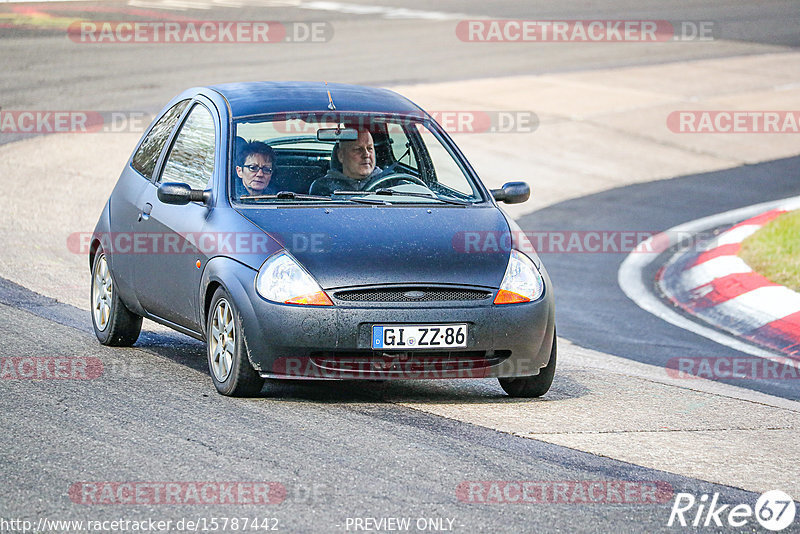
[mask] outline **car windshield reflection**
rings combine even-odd
[[[231,201],[240,206],[270,204],[304,203],[348,203],[393,205],[404,204],[469,205],[486,201],[463,161],[431,121],[417,117],[367,114],[309,114],[255,116],[236,121],[234,149],[230,159],[231,167],[229,189]]]

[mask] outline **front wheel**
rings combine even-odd
[[[557,355],[557,339],[554,332],[553,342],[549,362],[537,375],[524,377],[520,377],[498,378],[501,387],[509,396],[514,397],[533,398],[543,396],[550,388],[555,374]]]
[[[252,367],[247,356],[240,318],[231,298],[225,290],[221,287],[216,290],[212,299],[206,326],[207,354],[210,373],[217,391],[223,395],[240,397],[254,395],[260,392],[265,381]]]
[[[142,317],[129,311],[119,297],[106,256],[102,248],[96,251],[92,270],[91,297],[92,321],[95,334],[101,344],[111,346],[130,346],[134,344],[139,336],[142,324]]]

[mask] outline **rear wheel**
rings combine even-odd
[[[533,376],[521,377],[499,378],[499,382],[502,388],[509,396],[514,397],[533,398],[543,396],[550,388],[553,380],[556,367],[557,353],[557,339],[554,332],[553,342],[549,361],[546,367],[542,368],[538,374]]]
[[[210,373],[215,386],[219,393],[228,396],[251,396],[260,392],[265,381],[252,367],[247,356],[240,318],[231,298],[225,290],[221,287],[216,290],[212,299],[206,326],[207,354]]]
[[[91,297],[92,320],[95,334],[101,344],[112,346],[132,346],[138,338],[141,330],[142,317],[129,311],[119,297],[106,256],[101,247],[96,253],[92,270]]]

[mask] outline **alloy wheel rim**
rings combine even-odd
[[[92,307],[95,324],[100,331],[104,331],[108,326],[110,320],[111,306],[113,295],[113,282],[105,255],[103,253],[97,262],[93,278],[92,291]]]
[[[216,379],[220,382],[224,382],[230,375],[235,347],[235,327],[232,308],[225,299],[221,299],[217,304],[212,315],[209,342],[211,357],[210,365]]]

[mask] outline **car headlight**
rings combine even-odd
[[[271,301],[280,303],[301,305],[332,306],[332,301],[308,272],[286,252],[282,251],[270,257],[261,267],[256,278],[256,290],[264,298]]]
[[[543,277],[531,259],[519,251],[512,249],[506,271],[500,288],[494,300],[494,304],[509,304],[535,301],[542,296],[544,289]]]

